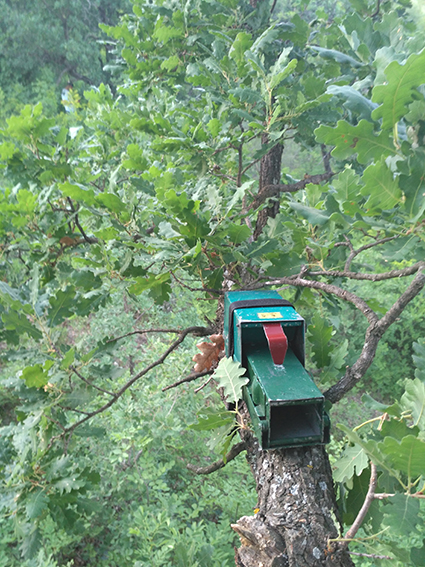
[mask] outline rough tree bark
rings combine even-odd
[[[247,450],[247,457],[256,481],[258,498],[257,506],[259,510],[255,516],[246,516],[239,519],[232,527],[240,537],[242,545],[236,552],[236,565],[243,567],[310,567],[315,566],[350,567],[354,565],[346,549],[329,546],[328,540],[339,536],[335,523],[338,513],[336,505],[331,471],[327,454],[323,446],[303,447],[280,450],[261,450],[257,441],[250,432],[245,430],[243,436]]]
[[[262,158],[260,164],[259,187],[258,197],[261,197],[264,193],[268,193],[270,186],[278,186],[281,178],[281,163],[283,148],[282,144],[277,144]],[[267,195],[275,200],[259,211],[253,236],[255,241],[259,237],[269,217],[275,218],[279,211],[279,191],[277,190]],[[268,140],[267,133],[262,136],[262,145],[267,144]]]

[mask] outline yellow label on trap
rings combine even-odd
[[[279,312],[262,312],[257,314],[260,319],[273,319],[282,318],[282,314]]]

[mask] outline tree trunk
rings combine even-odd
[[[256,481],[258,497],[257,515],[241,517],[232,527],[240,537],[242,545],[235,553],[236,564],[240,567],[354,567],[346,549],[330,546],[328,540],[339,536],[335,523],[338,513],[329,461],[323,446],[302,447],[280,450],[262,450],[252,433],[245,429],[241,434],[247,446],[247,457]],[[261,160],[260,168],[259,195],[271,185],[279,185],[281,176],[281,161],[283,146],[278,143]],[[260,235],[269,217],[275,218],[279,210],[279,199],[277,194],[275,202],[259,211],[254,234],[254,240]],[[262,141],[265,145],[269,140],[266,134]]]
[[[232,527],[240,537],[242,545],[236,552],[236,564],[240,567],[353,567],[353,562],[345,549],[330,545],[328,540],[339,536],[335,523],[338,517],[331,471],[327,455],[322,446],[303,447],[278,450],[261,450],[256,439],[250,432],[246,432],[243,437],[247,447],[247,457],[256,480],[258,499],[256,516],[243,516]]]
[[[279,185],[281,176],[281,162],[283,147],[281,144],[277,144],[263,157],[260,163],[259,190],[259,195],[264,192],[272,185]],[[269,217],[275,218],[279,211],[279,193],[277,192],[275,199],[271,204],[265,207],[258,213],[256,225],[254,232],[254,240],[256,240],[261,233]],[[268,140],[267,133],[262,136],[262,145],[267,144]]]

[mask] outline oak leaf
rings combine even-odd
[[[196,345],[201,352],[195,355],[192,360],[196,363],[194,367],[194,372],[202,372],[206,370],[210,370],[212,366],[218,362],[220,357],[221,351],[224,350],[224,340],[222,334],[214,334],[209,337],[211,342],[204,341]]]

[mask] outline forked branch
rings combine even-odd
[[[271,286],[290,285],[300,287],[305,287],[322,291],[336,296],[343,300],[351,303],[365,315],[370,324],[375,324],[379,320],[376,314],[367,304],[364,300],[355,294],[332,284],[306,279],[300,276],[291,276],[265,281],[266,285]]]
[[[199,336],[200,330],[206,328],[194,326],[179,331],[175,330],[163,330],[158,332],[179,332],[178,338],[166,349],[162,355],[131,378],[116,392],[108,391],[93,385],[93,383],[88,380],[74,367],[71,370],[83,381],[101,392],[110,396],[110,400],[94,411],[86,413],[82,418],[71,425],[64,428],[61,433],[51,438],[48,448],[49,450],[55,441],[61,438],[65,438],[67,445],[75,429],[95,416],[102,413],[111,407],[131,386],[154,368],[162,364],[171,353],[175,351],[188,335],[192,334]],[[112,340],[117,340],[129,335],[125,335]],[[209,328],[207,331],[210,332]]]
[[[350,241],[346,237],[347,244],[351,250],[345,264],[345,271],[349,271],[352,262],[355,257],[364,251],[399,238],[400,235],[396,235],[394,236],[388,237],[381,239],[375,240],[355,250]],[[339,245],[345,244],[344,242]]]
[[[395,322],[407,305],[411,301],[421,292],[425,285],[425,273],[421,269],[406,290],[398,299],[382,318],[375,323],[370,324],[366,332],[365,340],[362,351],[358,359],[352,366],[347,368],[343,377],[335,384],[324,393],[325,397],[333,403],[338,401],[358,383],[372,363],[380,340],[385,332],[391,324]]]

